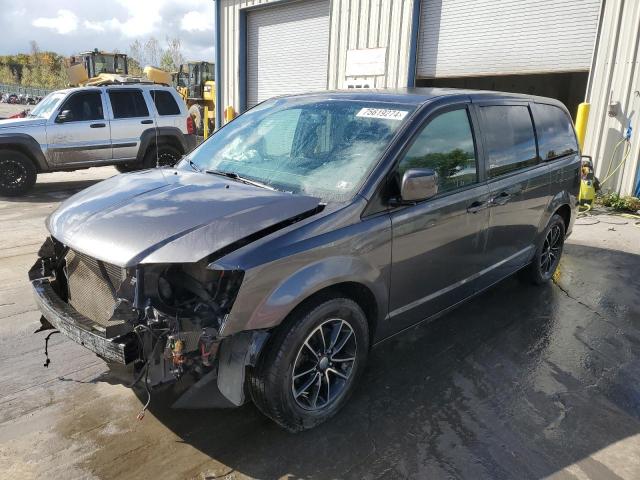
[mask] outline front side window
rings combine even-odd
[[[418,135],[414,142],[398,165],[400,179],[405,171],[412,168],[425,168],[434,170],[438,176],[438,193],[454,190],[477,182],[477,171],[474,141],[467,111],[466,109],[459,109],[440,114],[431,120]]]
[[[180,167],[187,169],[195,167],[202,171],[230,172],[281,191],[311,195],[326,201],[344,201],[352,198],[398,130],[414,109],[413,105],[390,104],[362,101],[293,97],[270,100],[250,110],[221,129],[185,158]]]
[[[100,92],[84,92],[73,94],[65,101],[60,109],[60,112],[68,111],[66,122],[91,121],[96,120],[100,120],[104,118],[101,96]]]
[[[543,160],[551,160],[566,155],[578,153],[578,146],[574,130],[570,119],[564,110],[556,106],[544,104],[533,104],[532,108],[538,137],[540,156]]]
[[[149,113],[141,90],[137,89],[132,90],[109,90],[109,96],[114,118],[118,119],[123,118],[147,117]]]
[[[483,122],[482,126],[485,133],[486,146],[489,165],[489,177],[495,177],[537,164],[537,156],[534,132],[529,107],[521,105],[501,105],[481,107]]]

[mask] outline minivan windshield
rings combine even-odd
[[[36,107],[29,112],[28,116],[32,118],[34,117],[43,118],[49,118],[57,106],[60,100],[64,98],[66,94],[61,92],[52,92],[46,96],[40,101]]]
[[[179,167],[236,178],[285,192],[300,193],[318,197],[327,202],[348,200],[354,195],[400,127],[416,107],[411,105],[353,100],[306,97],[291,97],[269,100],[248,111],[221,129],[185,158]]]

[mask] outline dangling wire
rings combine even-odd
[[[49,333],[45,339],[45,352],[46,360],[44,364],[44,367],[48,368],[48,367],[51,362],[48,355],[48,343],[51,336],[55,334],[60,333],[58,330],[52,331],[54,332]]]

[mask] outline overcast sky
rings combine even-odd
[[[0,30],[2,37],[0,44],[0,54],[28,53],[30,49],[29,42],[36,39],[41,50],[50,50],[66,55],[96,48],[108,51],[117,49],[128,54],[130,44],[137,39],[143,41],[154,35],[164,46],[166,36],[181,38],[184,56],[188,59],[214,61],[213,4],[211,0],[104,0],[100,1],[60,0],[45,1],[39,0],[0,0]]]

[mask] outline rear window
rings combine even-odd
[[[577,141],[571,121],[565,111],[558,107],[552,105],[542,104],[533,104],[532,107],[538,137],[540,156],[543,160],[551,160],[565,155],[578,153],[578,148]]]
[[[534,131],[529,108],[523,105],[501,105],[481,107],[484,119],[483,128],[485,135],[489,165],[489,177],[495,177],[537,164],[537,156]]]
[[[134,89],[132,90],[110,90],[109,95],[114,117],[115,119],[124,118],[147,117],[149,113],[141,90]]]
[[[154,103],[159,115],[176,115],[180,114],[180,109],[174,97],[170,92],[162,90],[152,90],[151,93]]]

